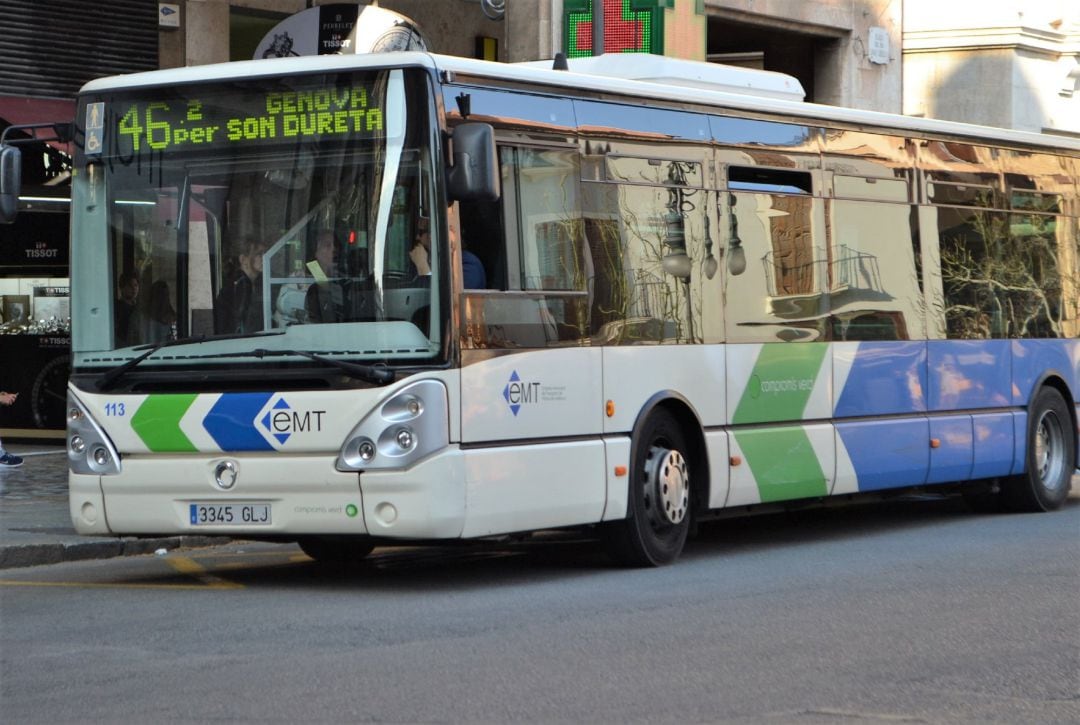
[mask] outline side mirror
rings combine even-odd
[[[18,211],[18,201],[21,189],[21,152],[15,146],[3,145],[0,148],[0,223],[13,223]]]
[[[501,180],[493,128],[490,124],[475,122],[465,122],[456,127],[453,132],[453,163],[447,175],[448,195],[451,201],[495,201],[501,196]]]

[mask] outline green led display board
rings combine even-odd
[[[564,53],[569,58],[594,56],[593,40],[594,3],[603,2],[604,20],[604,53],[646,53],[704,60],[706,24],[703,0],[564,0]]]
[[[322,87],[264,90],[201,86],[141,91],[134,95],[116,96],[103,102],[105,146],[113,153],[174,152],[238,147],[250,144],[294,143],[298,140],[368,138],[379,138],[385,135],[385,123],[382,98],[365,85],[335,85]]]

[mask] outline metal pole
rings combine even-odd
[[[592,0],[593,14],[592,26],[593,52],[593,57],[604,54],[604,0]]]

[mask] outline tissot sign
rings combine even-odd
[[[254,59],[331,54],[342,54],[425,49],[426,45],[415,22],[394,12],[376,7],[351,4],[332,4],[310,8],[289,17],[273,28],[258,45],[254,55]]]
[[[38,214],[23,211],[12,225],[0,225],[0,268],[35,268],[56,267],[65,269],[64,277],[69,263],[68,222],[69,218],[66,213],[44,213]]]

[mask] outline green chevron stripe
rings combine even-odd
[[[828,351],[828,343],[789,343],[763,345],[733,417],[733,424],[796,421],[802,420],[807,403],[812,393],[824,359]]]
[[[149,449],[154,452],[193,452],[197,449],[179,427],[180,421],[198,396],[194,394],[164,394],[149,396],[139,408],[131,420],[131,427]]]
[[[740,431],[735,433],[735,437],[754,476],[762,503],[802,498],[824,496],[828,493],[826,480],[817,456],[804,429],[800,427],[785,427]]]

